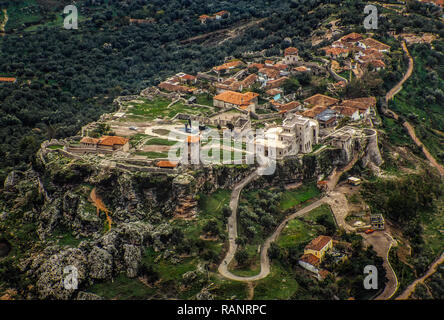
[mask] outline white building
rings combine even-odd
[[[312,146],[318,143],[319,123],[315,120],[298,115],[290,114],[283,122],[282,126],[279,126],[268,128],[264,134],[264,138],[260,137],[256,139],[255,144],[262,146],[265,150],[265,156],[273,156],[266,153],[269,146],[276,150],[276,158],[282,158],[287,155],[294,155],[300,153],[308,153],[312,151]]]

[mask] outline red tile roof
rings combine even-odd
[[[248,65],[248,68],[257,68],[258,70],[264,68],[264,64],[258,63],[252,63]]]
[[[281,87],[284,83],[284,82],[290,78],[287,77],[282,77],[280,78],[275,80],[271,80],[267,82],[266,87],[267,89],[271,89]]]
[[[104,136],[101,138],[99,138],[98,145],[110,146],[117,145],[124,145],[130,140],[128,139],[123,137],[117,136]]]
[[[360,109],[344,106],[335,106],[331,108],[331,109],[345,116],[351,117],[356,112]]]
[[[334,47],[327,47],[322,49],[325,51],[325,55],[336,56],[338,56],[344,54],[349,53],[349,50],[345,48]]]
[[[362,43],[368,48],[374,48],[378,50],[389,50],[390,48],[390,46],[383,43],[375,39],[371,38],[367,38],[365,39],[360,41],[360,43]]]
[[[327,107],[323,106],[317,106],[303,112],[302,115],[305,117],[314,118],[321,113],[327,109]]]
[[[269,78],[273,79],[277,78],[280,74],[281,73],[277,70],[270,68],[263,68],[259,70],[259,73],[266,75]]]
[[[245,88],[250,86],[256,82],[258,78],[259,77],[255,74],[251,74],[245,78],[242,82],[243,87]]]
[[[280,113],[284,113],[292,110],[300,106],[300,103],[297,101],[293,101],[286,104],[282,105],[278,107],[277,108],[279,112]]]
[[[12,77],[0,77],[0,82],[14,82],[18,79]]]
[[[316,94],[304,100],[305,103],[316,106],[329,106],[337,103],[340,100],[324,95],[320,94]]]
[[[156,166],[162,168],[175,168],[177,167],[179,163],[175,161],[160,161],[156,163]]]
[[[300,260],[309,264],[316,267],[317,266],[319,266],[321,260],[312,254],[304,254],[300,259]]]
[[[358,41],[364,38],[363,37],[361,34],[352,32],[354,33],[351,33],[342,37],[340,40],[345,42],[354,41]]]
[[[311,242],[304,248],[308,250],[321,251],[331,240],[332,242],[332,238],[328,236],[321,235],[311,241]]]
[[[128,139],[123,137],[117,136],[104,136],[102,137],[97,139],[89,137],[83,137],[80,141],[80,143],[89,144],[95,144],[105,146],[124,145],[130,140]]]
[[[243,105],[249,105],[253,99],[259,96],[259,94],[252,92],[240,93],[232,91],[225,91],[215,96],[214,99],[217,100],[236,105],[240,106]]]
[[[284,50],[284,56],[293,55],[298,55],[298,49],[294,47],[289,47]]]
[[[228,62],[223,64],[219,66],[213,67],[214,70],[219,71],[225,70],[229,69],[234,68],[242,64],[242,61],[236,60],[234,61]]]

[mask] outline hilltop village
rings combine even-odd
[[[246,148],[245,137],[238,135],[247,130],[262,129],[265,135],[254,137],[253,144],[267,151],[269,147],[275,148],[275,159],[282,159],[288,156],[300,156],[318,151],[329,146],[342,149],[344,161],[351,161],[355,140],[377,135],[371,128],[375,119],[376,98],[371,96],[341,100],[340,91],[350,80],[340,75],[348,72],[351,77],[361,78],[366,71],[378,71],[385,68],[384,59],[390,51],[390,47],[368,36],[351,32],[323,48],[324,56],[315,61],[303,61],[296,47],[288,47],[282,52],[282,56],[268,57],[258,57],[249,53],[245,59],[226,58],[226,62],[207,71],[194,75],[179,73],[152,87],[143,90],[140,95],[120,97],[114,101],[118,108],[118,112],[103,115],[100,120],[83,127],[81,136],[75,137],[62,141],[45,142],[50,151],[57,150],[73,157],[97,157],[106,166],[121,166],[135,171],[143,168],[178,170],[188,163],[180,161],[168,161],[168,151],[177,143],[197,144],[201,150],[210,149],[212,145],[205,135],[208,130],[222,131],[227,128],[233,133],[231,146],[224,145],[221,149],[228,150],[233,155],[227,159],[221,155],[221,163],[231,163],[236,151],[244,161],[251,151]],[[325,84],[326,92],[316,94],[311,88],[303,85],[305,79],[314,79]]]
[[[421,34],[420,20],[407,5],[382,4],[385,29],[366,34],[363,27],[349,22],[356,14],[339,2],[319,2],[319,8],[309,11],[307,2],[295,2],[289,13],[244,20],[233,7],[208,6],[192,12],[193,25],[198,31],[177,36],[178,47],[162,40],[157,47],[146,38],[151,30],[163,29],[164,17],[173,18],[166,9],[153,16],[141,11],[128,20],[131,44],[121,47],[109,40],[103,46],[103,62],[90,61],[113,71],[107,60],[120,62],[120,54],[133,57],[135,64],[123,76],[122,86],[114,86],[110,73],[90,79],[108,88],[100,95],[94,90],[81,92],[88,106],[73,92],[72,98],[81,111],[75,114],[76,127],[37,126],[32,132],[47,131],[48,138],[32,156],[32,167],[11,171],[6,177],[0,200],[0,268],[6,271],[0,281],[0,299],[210,299],[233,300],[390,299],[412,295],[440,297],[429,280],[410,290],[408,285],[433,269],[430,263],[442,253],[443,233],[442,169],[421,142],[432,135],[421,125],[433,117],[441,99],[439,74],[434,70],[443,51],[437,30]],[[20,73],[5,74],[0,81],[9,90],[27,80],[35,67]],[[67,265],[78,270],[78,289],[66,291],[64,279]],[[39,84],[34,80],[28,84],[37,93],[19,101],[20,91],[11,91],[10,110],[37,96]],[[378,269],[377,288],[366,289],[362,284],[368,265]],[[44,76],[51,91],[63,87],[55,71]],[[274,167],[272,171],[262,171],[265,156]],[[14,148],[27,154],[26,143],[14,143]],[[263,34],[274,43],[256,43]],[[110,29],[119,42],[127,37]],[[155,59],[163,53],[169,56],[162,63]],[[72,95],[64,93],[59,99],[70,101]],[[304,34],[293,33],[306,23]],[[171,36],[179,24],[172,20]],[[146,50],[140,63],[134,58]],[[23,115],[36,116],[35,108]],[[398,10],[406,12],[398,22]],[[71,117],[56,110],[58,117]],[[114,18],[102,26],[115,23]]]

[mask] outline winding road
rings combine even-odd
[[[268,276],[270,272],[270,263],[268,255],[268,251],[272,242],[276,241],[282,231],[289,221],[296,218],[304,215],[323,204],[329,204],[334,211],[337,206],[342,206],[344,201],[338,201],[334,193],[330,191],[326,196],[316,201],[296,212],[286,217],[276,229],[272,235],[267,238],[261,247],[260,256],[260,260],[261,268],[260,273],[254,276],[244,277],[232,274],[228,269],[229,266],[234,257],[237,247],[236,241],[237,235],[237,211],[240,194],[243,188],[249,183],[260,176],[258,170],[252,173],[236,185],[232,192],[230,202],[230,208],[232,212],[228,220],[229,249],[225,257],[219,266],[218,270],[221,275],[229,279],[236,281],[248,282],[262,279]],[[353,167],[359,157],[355,157],[350,163],[340,170],[333,173],[330,178],[329,189],[333,190],[337,183],[341,174]],[[342,193],[342,200],[347,201]]]
[[[402,47],[409,59],[409,65],[406,73],[399,83],[388,92],[385,98],[387,104],[387,108],[384,112],[385,115],[393,118],[398,121],[399,117],[394,111],[388,109],[388,103],[396,94],[402,90],[402,85],[409,79],[413,72],[414,66],[414,62],[413,58],[408,50],[406,43],[403,40]],[[416,135],[414,128],[409,122],[405,121],[403,124],[410,136],[417,146],[421,148],[423,152],[430,164],[432,166],[436,168],[443,179],[444,177],[444,167],[436,161],[436,160]],[[435,272],[440,264],[444,262],[444,251],[439,258],[435,261],[424,276],[416,280],[406,288],[406,289],[400,296],[396,298],[398,300],[407,299],[414,291],[418,283],[422,283]],[[389,298],[395,294],[393,293]]]

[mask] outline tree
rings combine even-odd
[[[245,265],[249,258],[248,252],[244,249],[238,249],[235,254],[235,258],[238,264],[241,265]]]

